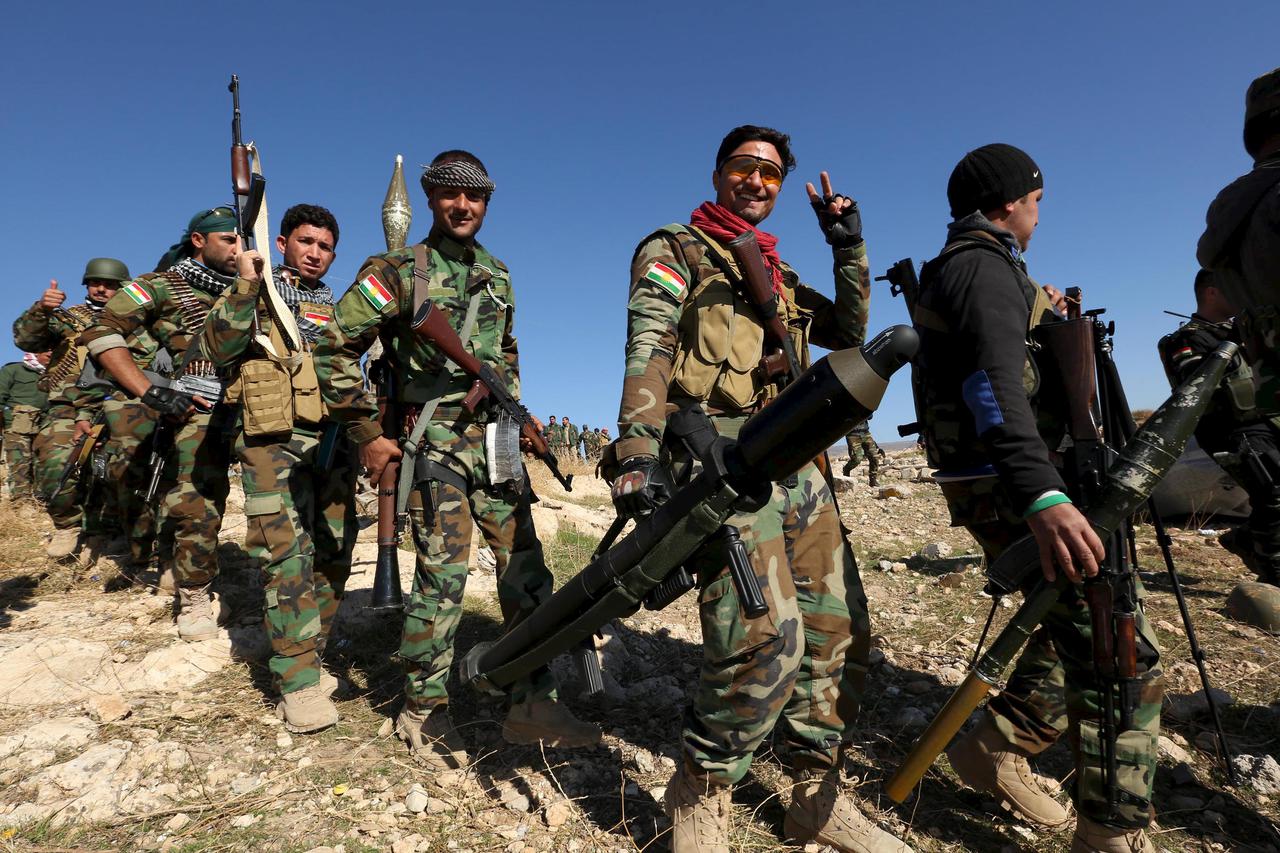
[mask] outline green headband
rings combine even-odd
[[[156,271],[162,271],[168,269],[183,259],[192,255],[190,239],[192,234],[197,233],[203,234],[237,232],[238,226],[234,210],[228,207],[218,207],[199,212],[191,218],[180,241],[169,248],[157,264]]]

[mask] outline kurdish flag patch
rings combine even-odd
[[[678,301],[682,300],[686,293],[687,287],[685,280],[673,269],[666,265],[655,261],[650,266],[644,275],[644,278],[660,286]]]
[[[153,301],[152,296],[141,286],[135,282],[131,282],[125,286],[122,290],[140,306],[145,306]]]
[[[306,311],[304,311],[302,316],[305,319],[313,323],[318,326],[323,327],[329,323],[330,317],[324,314]]]
[[[360,291],[371,304],[379,311],[394,299],[389,289],[373,274],[371,273],[358,283]]]

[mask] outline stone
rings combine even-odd
[[[1192,757],[1183,747],[1179,745],[1167,736],[1161,735],[1158,741],[1158,748],[1160,753],[1176,763],[1188,763],[1192,761]]]
[[[292,748],[293,744],[293,740],[290,734],[286,731],[280,731],[277,735],[275,740],[277,748],[286,750]]]
[[[122,696],[117,693],[97,695],[90,698],[87,704],[91,715],[100,722],[105,723],[115,722],[125,718],[131,713],[132,709]]]
[[[168,832],[175,833],[180,831],[190,824],[192,819],[185,813],[178,813],[172,817],[165,823],[165,828]]]
[[[514,793],[503,798],[503,805],[508,809],[514,812],[527,813],[531,810],[532,806],[530,799],[526,794]]]
[[[1244,754],[1235,756],[1231,761],[1238,777],[1260,793],[1271,795],[1280,793],[1280,765],[1272,755],[1257,756]]]
[[[883,487],[878,490],[877,499],[884,500],[893,498],[900,499],[904,498],[912,494],[912,489],[908,486],[904,484]]]
[[[868,659],[868,665],[871,667],[876,667],[886,662],[886,656],[884,651],[878,648],[873,648],[869,650]]]
[[[429,797],[426,802],[426,812],[430,814],[441,814],[449,811],[453,808],[449,803],[441,799]]]
[[[922,559],[930,561],[948,558],[953,553],[953,549],[948,543],[939,541],[927,544],[920,551],[918,555]]]
[[[251,814],[236,816],[231,822],[232,828],[246,828],[252,825],[258,821],[258,816]]]
[[[569,803],[563,800],[559,800],[547,806],[543,814],[544,821],[549,828],[557,828],[563,825],[568,821],[572,814],[572,809]]]
[[[426,792],[420,784],[415,783],[410,789],[405,799],[404,803],[409,812],[416,814],[422,813],[426,810],[429,800]]]
[[[937,580],[937,584],[942,587],[952,589],[961,587],[964,583],[965,579],[965,571],[954,571],[941,576]]]
[[[40,749],[74,749],[88,744],[97,733],[97,725],[91,720],[85,717],[59,717],[40,722],[16,734],[0,738],[0,759],[23,750]]]
[[[966,677],[966,672],[953,666],[944,666],[937,671],[936,676],[939,682],[945,686],[954,687],[963,682]]]
[[[905,691],[912,695],[922,695],[932,690],[934,685],[927,680],[921,679],[908,683],[905,687]]]
[[[1200,798],[1188,795],[1175,795],[1169,798],[1169,807],[1175,811],[1197,811],[1204,808],[1205,804],[1204,800]]]
[[[421,839],[420,834],[399,839],[390,844],[392,853],[416,853]]]
[[[1184,762],[1179,764],[1174,767],[1171,773],[1171,777],[1174,784],[1180,786],[1187,786],[1197,784],[1197,780],[1194,773],[1189,764]]]
[[[899,725],[906,729],[915,729],[924,728],[929,722],[930,717],[920,709],[913,707],[907,707],[897,715],[897,721]]]
[[[653,756],[647,751],[639,748],[633,756],[632,762],[637,771],[646,774],[650,774],[656,771]]]
[[[1184,721],[1188,721],[1209,714],[1209,702],[1203,690],[1188,694],[1171,693],[1165,695],[1165,708],[1170,717]],[[1234,704],[1234,697],[1225,691],[1217,688],[1212,688],[1212,694],[1214,701],[1220,708]]]

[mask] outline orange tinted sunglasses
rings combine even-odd
[[[780,167],[772,161],[750,155],[738,155],[727,160],[722,164],[721,169],[730,175],[742,179],[746,179],[754,173],[759,172],[762,183],[773,186],[780,186],[783,181],[783,174]]]

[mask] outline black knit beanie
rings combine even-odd
[[[983,146],[967,153],[953,170],[948,183],[947,194],[953,219],[958,219],[974,212],[991,210],[1043,187],[1043,178],[1038,166],[1025,151],[1010,145],[997,143]]]

